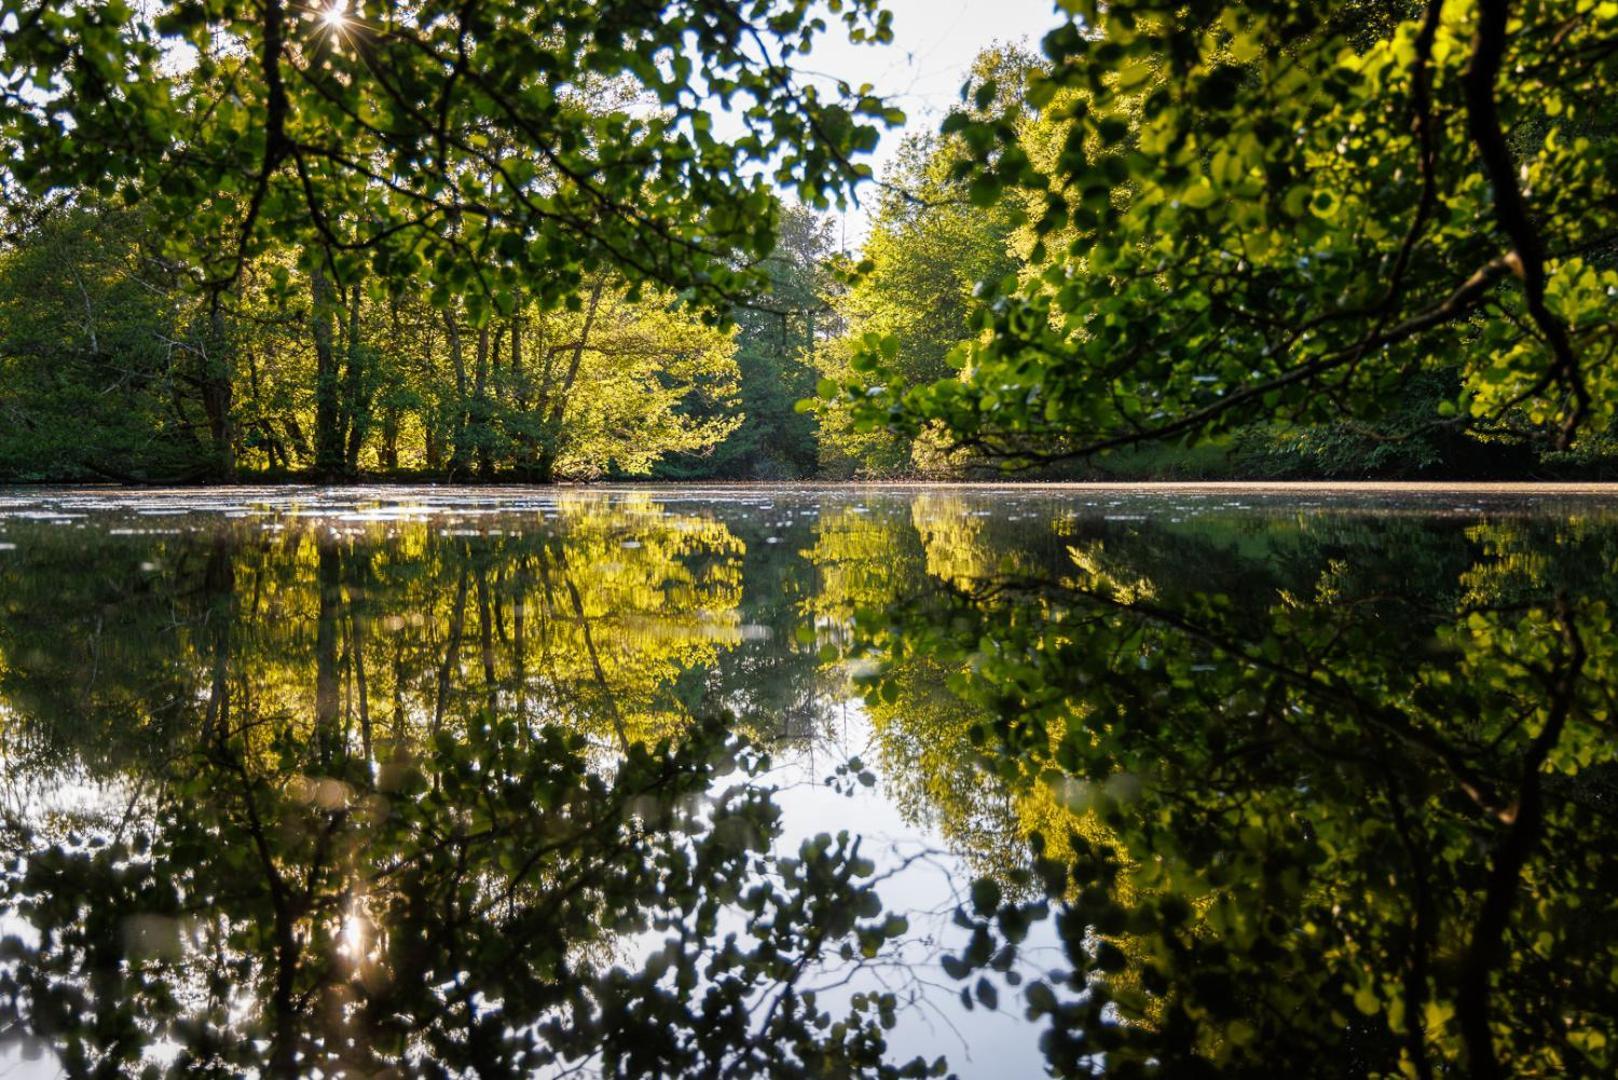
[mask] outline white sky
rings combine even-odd
[[[974,57],[984,48],[996,43],[1025,42],[1037,50],[1041,37],[1060,23],[1054,0],[885,0],[885,6],[893,12],[894,44],[884,47],[850,45],[834,23],[817,43],[814,53],[800,61],[806,70],[859,84],[869,83],[907,113],[909,129],[934,129],[958,98],[958,92]],[[878,176],[896,148],[901,131],[890,132],[871,160]],[[865,231],[865,213],[851,208],[846,223],[848,242],[853,247]]]

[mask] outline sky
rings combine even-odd
[[[884,47],[850,45],[833,26],[802,65],[810,71],[858,84],[869,83],[907,114],[909,130],[933,130],[958,98],[959,89],[976,54],[991,44],[1024,42],[1037,49],[1041,37],[1060,23],[1053,0],[885,0],[885,6],[894,13],[894,43]],[[871,161],[878,175],[897,147],[902,132],[895,130],[887,135]],[[848,243],[854,245],[865,232],[866,218],[863,209],[850,209],[846,224]]]

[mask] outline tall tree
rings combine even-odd
[[[836,297],[834,308],[845,332],[813,359],[822,385],[847,383],[872,367],[865,351],[876,342],[884,375],[911,385],[952,377],[963,341],[973,333],[970,320],[982,282],[999,282],[1018,273],[1020,265],[1012,238],[1019,220],[1016,202],[1004,198],[989,206],[976,205],[962,176],[971,161],[970,143],[956,135],[908,135],[887,175],[851,286]],[[818,429],[821,468],[834,475],[896,475],[939,466],[931,439],[917,440],[918,433],[877,430],[844,405],[821,410]],[[981,52],[972,64],[972,79],[995,90],[994,97],[974,112],[980,116],[1000,115],[1000,109],[1015,109],[1036,59],[1015,48],[996,47]]]
[[[796,409],[797,403],[813,394],[815,383],[815,358],[842,323],[830,301],[836,285],[831,266],[835,253],[834,220],[799,204],[784,205],[777,250],[762,264],[770,279],[767,290],[734,310],[740,424],[722,443],[700,456],[671,457],[658,471],[669,478],[800,479],[815,475],[818,467],[814,418]],[[707,402],[693,402],[694,416],[707,420],[719,417],[730,402],[721,395],[711,395]]]

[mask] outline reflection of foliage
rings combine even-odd
[[[1003,877],[1023,863],[1029,834],[1046,828],[1063,838],[1069,830],[1094,827],[1085,815],[1070,813],[1059,794],[1011,759],[996,763],[1006,771],[1005,783],[984,783],[981,739],[982,707],[952,691],[951,668],[918,651],[903,663],[889,665],[866,705],[892,795],[909,819],[933,824],[980,871]],[[822,585],[816,601],[820,614],[865,620],[900,597],[918,592],[926,581],[961,587],[1005,569],[1029,567],[1030,553],[991,533],[990,518],[973,515],[970,502],[958,494],[919,492],[911,501],[910,514],[919,553],[898,521],[870,514],[845,512],[825,516],[812,552]]]
[[[31,931],[0,951],[0,1031],[51,1044],[72,1074],[121,1072],[156,1064],[176,1074],[338,1071],[515,1075],[587,1061],[608,1075],[921,1075],[927,1068],[884,1063],[898,999],[891,992],[862,995],[847,1010],[811,992],[887,955],[906,923],[884,912],[858,838],[821,836],[779,855],[780,813],[756,777],[768,761],[689,709],[676,684],[738,643],[741,542],[714,518],[666,513],[647,498],[562,497],[544,527],[514,531],[378,524],[269,533],[236,529],[104,543],[105,577],[63,573],[80,552],[43,532],[17,531],[28,557],[5,563],[8,604],[0,613],[3,762],[20,780],[0,822],[0,907]],[[86,778],[107,806],[52,805],[49,778]]]
[[[52,836],[15,821],[4,832],[14,867],[3,879],[6,901],[36,930],[42,943],[30,949],[14,939],[0,967],[0,1016],[58,1044],[72,1073],[134,1069],[165,1043],[177,1047],[173,1072],[228,1074],[266,1062],[276,1074],[393,1068],[506,1075],[597,1057],[608,1075],[802,1075],[876,1068],[895,1001],[873,1000],[822,1034],[831,1019],[798,984],[846,943],[854,956],[874,957],[905,924],[883,917],[856,839],[819,837],[790,859],[768,856],[779,818],[766,790],[743,784],[708,801],[714,782],[738,765],[737,749],[706,730],[676,749],[632,747],[606,775],[595,768],[585,740],[553,726],[527,735],[514,722],[486,717],[415,755],[403,750],[373,773],[361,760],[319,761],[314,745],[283,726],[271,735],[279,759],[257,766],[243,741],[247,725],[197,747],[158,794],[139,801],[112,834]],[[610,966],[595,943],[656,930],[670,938],[639,970]],[[743,936],[718,935],[716,915],[737,911]]]
[[[700,516],[666,514],[649,499],[559,498],[555,518],[545,530],[505,533],[372,524],[335,538],[297,529],[263,542],[248,534],[112,542],[97,554],[105,575],[74,574],[78,554],[27,537],[31,563],[9,562],[0,644],[10,661],[0,678],[13,707],[40,720],[27,734],[40,754],[56,729],[70,746],[106,748],[112,761],[164,741],[162,725],[187,714],[200,666],[210,715],[246,710],[310,722],[308,671],[317,671],[317,714],[334,721],[344,743],[427,737],[476,708],[510,708],[524,721],[565,716],[573,727],[616,740],[657,740],[690,720],[671,687],[684,670],[709,662],[738,639],[741,543],[723,524]],[[173,606],[143,602],[164,592],[178,599]],[[89,720],[97,731],[59,730]]]
[[[945,590],[875,599],[857,620],[858,648],[883,661],[867,695],[878,728],[912,726],[901,744],[974,746],[1015,805],[1057,799],[1087,818],[1048,817],[1031,832],[1035,870],[999,870],[974,893],[971,940],[945,967],[960,979],[1010,970],[1027,925],[1054,905],[1071,970],[1027,988],[1025,1001],[1051,1024],[1043,1046],[1060,1073],[1206,1070],[1308,1072],[1337,1059],[1351,1072],[1429,1075],[1462,1065],[1479,1075],[1498,1075],[1503,1059],[1521,1076],[1604,1073],[1613,1026],[1609,977],[1618,949],[1611,927],[1614,868],[1600,851],[1615,766],[1607,718],[1611,631],[1605,600],[1585,594],[1606,575],[1595,530],[1517,520],[1461,531],[1328,518],[1300,529],[1275,520],[1265,544],[1243,536],[1225,555],[1269,560],[1269,585],[1227,595],[1207,593],[1189,536],[1174,544],[1156,527],[1119,526],[1130,543],[1077,542],[1068,566],[963,578],[951,563]],[[1391,591],[1388,533],[1403,531],[1424,549],[1399,548],[1409,567],[1453,565],[1448,582],[1428,576]],[[944,714],[917,688],[945,675],[963,706]],[[1047,893],[1037,904],[1003,900],[1001,885]],[[978,716],[965,736],[935,718]]]
[[[1345,1074],[1601,1075],[1612,1067],[1618,868],[1604,849],[1618,778],[1611,742],[1615,534],[1609,514],[1197,511],[1150,517],[1028,497],[983,517],[969,496],[929,493],[910,500],[827,501],[818,517],[772,514],[768,545],[729,513],[675,514],[644,498],[562,497],[544,522],[365,523],[101,540],[97,576],[84,575],[77,531],[8,523],[19,548],[0,567],[0,747],[8,774],[0,905],[38,932],[0,957],[0,1023],[68,1047],[75,1070],[125,1071],[163,1044],[183,1049],[177,1068],[235,1073],[276,1052],[285,1068],[523,1073],[585,1058],[611,1075],[884,1075],[882,1033],[899,1001],[887,995],[807,996],[864,965],[897,963],[904,920],[884,915],[857,840],[825,838],[781,859],[778,812],[754,779],[722,795],[724,774],[767,767],[705,716],[778,740],[812,735],[850,674],[863,694],[883,789],[910,821],[936,828],[974,874],[959,939],[927,940],[973,1003],[1026,1005],[1043,1025],[1046,1060],[1058,1074]]]

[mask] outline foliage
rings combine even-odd
[[[832,220],[801,206],[787,205],[782,208],[781,230],[776,252],[762,264],[769,276],[769,289],[757,298],[734,309],[740,422],[732,433],[700,458],[672,459],[657,474],[672,479],[707,478],[774,480],[813,477],[818,464],[814,419],[796,409],[797,402],[811,396],[815,386],[814,357],[837,320],[826,299],[833,286],[828,268],[833,252]],[[694,413],[707,417],[712,409],[693,409]]]
[[[176,0],[149,11],[118,3],[85,7],[45,0],[6,4],[4,139],[15,151],[9,181],[37,193],[99,187],[150,203],[170,222],[189,226],[173,239],[175,254],[209,281],[230,280],[269,239],[310,248],[320,244],[338,282],[348,283],[362,264],[389,280],[406,282],[431,266],[438,303],[464,294],[478,322],[490,308],[508,315],[514,281],[551,303],[575,295],[586,274],[609,267],[636,280],[727,292],[749,279],[731,261],[736,251],[762,259],[772,248],[775,218],[763,170],[820,206],[860,171],[849,156],[873,145],[876,121],[896,120],[881,100],[849,90],[827,95],[796,80],[789,65],[826,25],[820,6],[806,3],[616,5],[605,17],[590,4],[496,0],[418,10],[367,0],[329,21],[324,10],[273,1],[251,11],[214,0]],[[833,11],[855,40],[887,40],[890,20],[866,0]],[[744,133],[722,143],[712,133],[708,93],[735,106]]]
[[[52,477],[137,479],[153,475],[180,475],[208,468],[206,449],[192,432],[201,411],[173,411],[170,403],[201,364],[205,345],[170,302],[164,269],[143,250],[140,223],[135,216],[77,211],[61,215],[31,232],[28,246],[0,252],[0,443],[0,475],[24,478]]]
[[[944,127],[973,157],[958,172],[978,207],[1018,202],[1025,218],[1031,263],[1012,288],[996,288],[974,317],[978,336],[960,352],[963,377],[919,384],[902,379],[891,343],[873,342],[859,353],[863,376],[831,388],[869,428],[911,433],[942,424],[955,444],[1016,462],[1084,455],[1154,439],[1198,438],[1263,418],[1297,426],[1383,418],[1425,373],[1459,370],[1460,388],[1427,417],[1428,426],[1493,430],[1517,412],[1567,445],[1583,427],[1605,428],[1614,398],[1603,361],[1614,348],[1614,126],[1603,104],[1618,58],[1610,46],[1618,9],[1563,0],[1510,4],[1353,5],[1339,13],[1285,0],[1261,5],[1205,3],[1172,17],[1152,3],[1063,3],[1069,19],[1044,38],[1049,67],[1030,80],[1025,102],[1038,116],[955,114]],[[983,83],[976,104],[987,106],[997,89]]]
[[[1374,424],[1343,422],[1296,427],[1276,423],[1248,426],[1235,433],[1231,453],[1236,472],[1266,479],[1316,478],[1347,479],[1416,477],[1426,475],[1500,475],[1511,467],[1510,457],[1527,458],[1497,444],[1492,445],[1449,428],[1435,427],[1430,421],[1439,405],[1455,396],[1455,379],[1448,372],[1419,376],[1407,387],[1398,404],[1386,411],[1382,420]]]
[[[8,238],[19,250],[37,246],[63,205],[139,205],[145,228],[139,240],[164,266],[165,294],[196,328],[187,347],[204,359],[135,433],[111,431],[112,441],[174,442],[173,427],[200,443],[204,472],[227,479],[243,467],[347,478],[368,467],[490,476],[501,469],[532,478],[646,472],[666,454],[707,452],[735,427],[723,347],[697,329],[768,289],[782,216],[776,190],[790,187],[805,205],[825,210],[870,170],[856,160],[900,114],[866,89],[804,83],[792,68],[833,18],[854,42],[888,41],[892,29],[874,1],[618,4],[605,16],[589,3],[502,0],[401,6],[372,0],[328,8],[272,1],[249,10],[217,0],[182,0],[147,6],[23,0],[0,5],[0,131]],[[576,317],[577,340],[539,345],[561,351],[555,385],[519,370],[521,325]],[[11,359],[33,383],[74,353],[72,342],[35,342]],[[602,292],[624,351],[613,357],[587,340]],[[31,428],[55,426],[50,394],[17,402]],[[156,346],[140,322],[125,324],[132,367]],[[59,397],[100,393],[102,375],[79,371]],[[21,475],[71,473],[50,448]],[[714,135],[714,103],[727,108],[738,133],[724,141]],[[175,475],[157,455],[140,463],[141,475]],[[603,394],[575,394],[581,367]],[[401,429],[416,431],[417,453],[400,448]],[[63,255],[58,277],[89,270]],[[187,434],[188,412],[206,420]]]
[[[581,311],[549,310],[526,298],[509,317],[476,327],[460,302],[441,312],[372,278],[339,293],[319,268],[303,276],[287,252],[247,266],[228,306],[211,313],[150,250],[157,242],[149,222],[129,213],[74,211],[46,219],[0,259],[0,354],[13,433],[0,454],[0,476],[49,478],[190,479],[236,469],[282,473],[310,469],[330,479],[370,472],[436,472],[459,478],[503,472],[544,479],[646,474],[664,455],[708,451],[734,430],[737,380],[732,334],[713,327],[666,291],[644,288],[636,301],[618,279],[594,279]],[[302,276],[307,288],[290,294],[277,286]],[[694,401],[709,415],[691,416]]]
[[[1272,527],[1218,555],[1160,523],[1070,534],[1066,566],[1008,563],[968,577],[940,568],[946,587],[860,609],[854,653],[881,661],[866,690],[875,717],[944,682],[980,715],[965,733],[978,761],[1029,809],[1051,796],[1074,817],[1046,816],[1027,834],[1034,860],[981,881],[958,915],[971,940],[942,962],[968,996],[994,1007],[997,977],[1049,1026],[1041,1044],[1056,1075],[1316,1073],[1326,1059],[1357,1075],[1436,1074],[1597,1075],[1608,1069],[1613,1017],[1602,1003],[1618,943],[1606,929],[1610,864],[1594,845],[1617,767],[1606,748],[1611,581],[1597,568],[1612,550],[1605,528],[1514,519],[1468,525],[1464,534],[1314,517]],[[1033,925],[1052,918],[1069,966],[1026,984],[1020,951]]]
[[[848,330],[819,356],[816,366],[822,380],[845,382],[869,369],[866,349],[878,342],[884,376],[910,383],[925,383],[951,376],[951,350],[970,334],[968,316],[981,283],[998,281],[1016,270],[1010,240],[1016,218],[1014,205],[1006,201],[987,207],[974,204],[956,171],[970,156],[967,146],[956,137],[907,136],[887,174],[861,255],[862,265],[852,287],[836,299],[836,310]],[[881,476],[911,473],[916,469],[910,438],[860,428],[848,409],[834,406],[819,413],[822,466],[833,475]],[[1005,86],[1004,97],[1011,101],[1034,65],[1033,58],[1012,49],[988,49],[977,58],[971,75],[980,82]]]

